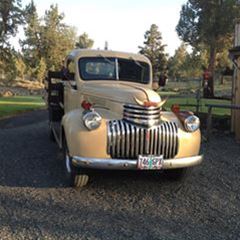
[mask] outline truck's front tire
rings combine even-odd
[[[64,140],[63,138],[63,161],[65,164],[64,168],[71,187],[80,188],[84,187],[88,183],[89,177],[84,170],[76,167],[72,164],[72,159],[69,153],[65,138]]]
[[[77,174],[73,177],[72,182],[72,186],[76,188],[80,188],[86,186],[88,182],[89,178],[89,176],[85,174]]]

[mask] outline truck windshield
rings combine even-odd
[[[80,75],[83,80],[114,80],[134,82],[142,83],[147,84],[150,80],[150,66],[146,63],[137,61],[133,59],[110,58],[102,57],[87,57],[79,59],[79,67]]]

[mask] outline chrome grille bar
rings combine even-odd
[[[125,106],[124,104],[123,117],[124,120],[129,122],[130,123],[137,124],[143,126],[150,127],[154,126],[159,125],[160,121],[160,116],[161,108],[159,107],[147,107],[136,105],[126,104]]]
[[[115,124],[116,128],[117,144],[116,152],[118,156],[120,156],[120,152],[121,148],[120,149],[121,139],[121,133],[122,131],[120,129],[120,124],[116,123],[118,124]]]
[[[121,157],[124,157],[125,149],[125,138],[126,134],[125,133],[125,129],[124,125],[122,121],[120,121],[121,131]]]
[[[136,128],[136,147],[135,145],[136,149],[136,153],[139,153],[139,148],[140,150],[139,146],[140,142],[138,141],[140,140],[139,136],[139,132],[140,132],[139,128]]]
[[[178,151],[178,128],[176,123],[172,122],[165,122],[157,126],[150,128],[146,128],[131,124],[123,120],[108,121],[108,136],[107,151],[109,155],[113,158],[118,159],[134,159],[138,158],[138,155],[163,155],[164,159],[168,159],[173,158],[177,155]]]
[[[125,124],[126,130],[126,150],[125,154],[128,159],[129,157],[130,143],[130,128],[129,124]]]
[[[140,154],[143,154],[144,152],[144,130],[142,127],[140,130],[141,135],[140,136],[141,141],[140,144]]]
[[[134,140],[135,136],[135,129],[133,125],[132,124],[130,128],[131,130],[131,158],[135,157],[134,156],[135,144],[135,138]]]
[[[165,125],[166,129],[166,145],[165,143],[166,149],[166,158],[169,158],[169,144],[170,138],[169,125]]]
[[[174,146],[174,128],[172,123],[171,122],[169,126],[170,126],[171,137],[170,140],[170,145],[173,146]],[[173,154],[172,150],[173,152],[173,148],[170,148],[169,156],[170,156]]]

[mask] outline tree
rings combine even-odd
[[[218,53],[216,59],[216,69],[218,72],[222,72],[223,71],[227,68],[232,68],[232,63],[229,58],[229,53],[228,49],[224,49],[223,51]]]
[[[6,62],[12,61],[13,60],[9,58],[12,56],[12,50],[9,43],[9,38],[16,35],[18,28],[18,26],[22,24],[23,22],[23,11],[21,5],[21,0],[1,0],[0,3],[0,49],[1,53],[0,58],[1,61]]]
[[[30,4],[26,6],[25,15],[25,22],[26,24],[24,28],[25,35],[25,39],[24,40],[20,40],[20,44],[22,49],[24,60],[27,66],[32,69],[36,68],[39,63],[40,60],[43,53],[42,37],[42,32],[43,28],[40,24],[40,20],[38,16],[35,4],[33,0],[32,0]]]
[[[169,76],[177,80],[180,78],[182,78],[201,77],[203,73],[203,69],[207,64],[207,54],[208,54],[206,50],[200,46],[197,48],[195,48],[190,52],[187,51],[187,45],[183,43],[182,43],[178,49],[175,52],[174,56],[170,58],[168,62]]]
[[[165,70],[166,69],[167,61],[167,56],[165,53],[165,49],[166,45],[162,44],[162,36],[158,29],[158,25],[152,24],[150,28],[150,30],[146,31],[144,38],[145,38],[144,45],[142,48],[140,45],[140,53],[143,54],[147,57],[148,57],[152,64],[153,70],[153,77],[156,78],[159,74],[160,72]]]
[[[213,97],[214,93],[213,82],[216,63],[216,57],[217,53],[223,49],[229,42],[232,38],[234,26],[234,20],[240,13],[239,6],[238,8],[236,4],[236,0],[188,0],[188,2],[182,6],[179,23],[176,28],[177,32],[179,36],[183,41],[188,43],[194,47],[196,47],[200,44],[204,45],[208,48],[209,56],[209,69],[211,72],[213,77],[210,83],[211,90],[211,94]]]
[[[67,25],[63,23],[64,15],[59,13],[57,5],[51,5],[49,10],[45,12],[44,21],[44,25],[42,35],[42,41],[43,51],[42,56],[46,60],[47,69],[57,70],[62,66],[62,61],[65,57],[68,52],[74,48],[76,39],[76,33],[74,28]]]
[[[43,53],[43,47],[42,40],[43,42],[42,36],[43,28],[40,23],[40,20],[38,16],[36,7],[34,1],[32,0],[29,5],[26,6],[25,13],[25,27],[24,25],[25,38],[24,40],[20,40],[20,44],[22,49],[23,58],[25,63],[27,67],[27,72],[31,79],[38,79],[38,72],[39,64],[41,64],[41,61]],[[46,67],[45,70],[46,72]]]
[[[25,17],[26,25],[24,29],[25,33],[25,39],[21,41],[22,50],[24,57],[25,62],[29,67],[28,71],[33,78],[41,81],[46,71],[51,70],[58,70],[61,68],[62,62],[68,52],[74,48],[76,37],[75,29],[63,23],[64,15],[59,12],[57,5],[51,5],[49,10],[46,11],[42,23],[39,19],[34,2],[32,1],[26,8],[26,15]]]
[[[24,79],[26,68],[26,66],[21,55],[19,53],[18,55],[15,59],[16,73],[16,74],[21,80],[25,80]]]
[[[84,32],[83,34],[79,36],[78,42],[76,44],[76,48],[84,49],[91,48],[93,47],[94,43],[94,41],[93,40],[89,38],[88,34]]]
[[[7,82],[11,82],[15,80],[18,74],[16,64],[16,53],[12,54],[14,53],[9,52],[9,58],[6,63],[6,60],[3,65],[4,78],[6,79],[3,79]]]
[[[186,48],[187,50],[186,44],[182,43],[178,49],[175,52],[174,56],[170,58],[168,62],[169,76],[170,76],[176,79],[184,76],[184,64],[186,60],[186,58],[188,54]]]
[[[187,54],[185,62],[183,67],[185,71],[185,76],[189,78],[192,77],[202,77],[203,73],[203,70],[207,64],[207,56],[208,52],[203,48],[203,50],[200,46],[200,48],[194,48],[192,52],[188,54]]]
[[[41,58],[38,65],[36,69],[36,76],[37,80],[41,83],[43,83],[44,79],[46,75],[47,66],[46,65],[44,58]]]

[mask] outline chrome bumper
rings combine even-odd
[[[72,162],[74,166],[94,169],[99,169],[120,170],[137,170],[137,160],[121,159],[105,159],[91,158],[87,158],[76,156],[72,157]],[[203,157],[204,156],[201,155],[197,156],[183,158],[175,159],[169,159],[163,160],[163,169],[173,169],[191,167],[198,165],[203,161]]]

